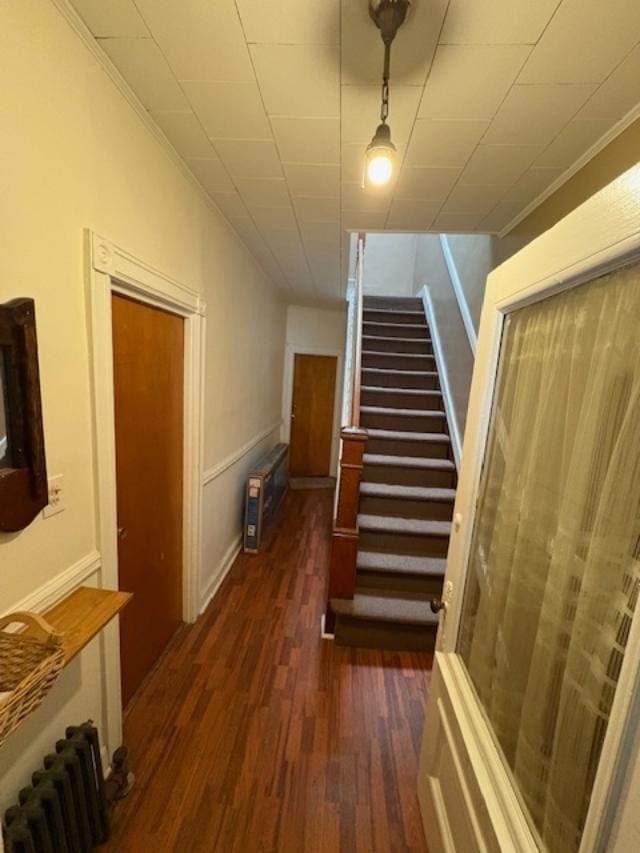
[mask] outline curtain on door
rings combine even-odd
[[[498,742],[513,773],[515,784],[547,849],[564,853],[578,849],[638,592],[640,575],[640,276],[638,266],[629,267],[517,311],[507,318],[470,563],[459,649]]]

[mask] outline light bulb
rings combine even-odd
[[[369,160],[367,167],[367,177],[369,182],[378,186],[386,184],[391,178],[393,171],[393,162],[388,153],[379,153]]]

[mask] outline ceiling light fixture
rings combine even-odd
[[[384,46],[384,61],[382,83],[380,121],[373,138],[366,151],[363,178],[363,188],[370,185],[379,186],[387,184],[393,175],[397,150],[391,140],[391,132],[387,122],[389,107],[390,52],[392,43],[400,26],[404,21],[410,4],[409,0],[369,0],[369,14],[380,31]]]

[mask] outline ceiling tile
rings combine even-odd
[[[618,63],[638,42],[640,30],[640,3],[636,0],[618,0],[614,3],[608,3],[601,0],[563,0],[552,20],[524,66],[519,79],[523,83],[601,83],[613,70]]]
[[[305,243],[309,241],[335,245],[339,251],[340,239],[340,224],[332,222],[306,222],[302,221],[300,224],[300,230],[305,241]]]
[[[504,201],[520,201],[528,204],[535,199],[555,181],[559,177],[563,170],[559,168],[545,168],[531,167],[505,194]]]
[[[207,133],[212,139],[271,139],[271,133],[256,83],[230,83],[190,81],[183,84],[184,90]]]
[[[216,153],[193,112],[152,112],[152,116],[179,153],[185,158],[201,158],[216,159]]]
[[[224,167],[218,159],[212,158],[187,158],[187,162],[191,170],[209,193],[227,193],[236,194],[235,188]]]
[[[467,233],[474,232],[477,228],[482,216],[475,213],[458,213],[442,212],[433,221],[431,230],[442,233]]]
[[[544,147],[533,145],[485,145],[481,144],[475,150],[463,172],[460,179],[460,184],[476,184],[485,185],[494,184],[509,185],[517,181],[520,177],[542,151]]]
[[[339,120],[326,118],[279,118],[272,118],[271,123],[282,161],[297,163],[336,164],[340,163],[339,126]]]
[[[176,76],[180,80],[249,82],[255,79],[240,23],[233,0],[217,0],[213,3],[202,0],[181,0],[180,4],[172,0],[136,0],[136,4]]]
[[[484,216],[490,212],[503,197],[508,188],[501,186],[485,186],[471,185],[465,186],[458,184],[452,191],[442,208],[442,213],[471,214],[477,214]]]
[[[630,52],[627,56],[590,98],[576,117],[582,119],[605,119],[613,122],[620,119],[640,102],[640,45]]]
[[[300,221],[313,222],[327,222],[334,223],[339,222],[340,214],[340,202],[338,198],[315,197],[294,197],[293,202],[297,217]]]
[[[393,86],[401,83],[419,85],[424,83],[437,42],[448,0],[430,0],[412,5],[404,25],[400,29],[393,43],[391,64],[392,72],[392,98]],[[371,83],[379,84],[382,74],[384,49],[379,31],[369,16],[367,3],[348,0],[342,3],[342,82],[349,84]]]
[[[146,38],[102,38],[97,41],[116,67],[127,81],[145,107],[152,111],[189,111],[189,106],[180,87],[160,51],[152,39]]]
[[[289,206],[290,202],[287,185],[285,179],[238,178],[235,182],[238,189],[248,206]]]
[[[342,86],[341,114],[342,118],[342,142],[369,144],[380,121],[380,85],[360,86]],[[405,143],[410,136],[422,92],[422,86],[393,86],[390,95],[390,109],[388,121],[393,143]]]
[[[389,207],[391,200],[391,193],[387,187],[383,187],[379,188],[373,187],[362,188],[360,183],[345,183],[342,185],[341,202],[342,208],[349,210],[355,210],[385,212]]]
[[[340,191],[340,165],[320,165],[284,163],[283,167],[291,193],[295,196],[322,195],[328,197],[339,197]]]
[[[439,45],[424,91],[419,113],[420,118],[454,120],[491,119],[503,100],[531,50],[530,46],[522,45]]]
[[[340,112],[339,53],[337,47],[325,45],[263,45],[251,46],[251,52],[258,82],[267,113],[271,115],[302,117],[338,117]]]
[[[109,4],[101,0],[72,0],[72,3],[94,36],[99,37],[129,37],[136,38],[149,36],[149,32],[143,20],[135,6],[133,0],[110,0]]]
[[[337,45],[339,41],[339,0],[325,0],[321,3],[315,2],[301,2],[301,0],[281,0],[275,3],[268,3],[263,0],[236,0],[247,39],[249,43],[297,44],[328,44]]]
[[[388,216],[387,227],[393,229],[425,231],[430,228],[440,206],[439,202],[402,199],[394,199]]]
[[[449,168],[404,166],[396,190],[396,197],[400,199],[407,199],[438,202],[442,203],[448,195],[458,179],[460,174],[460,168]]]
[[[234,191],[232,192],[213,192],[212,196],[215,202],[223,214],[228,218],[248,218],[248,212],[246,206],[238,193]]]
[[[343,229],[358,231],[363,230],[383,230],[385,226],[386,214],[382,213],[367,211],[353,211],[343,210],[341,220]]]
[[[261,140],[219,139],[213,141],[216,151],[232,176],[246,178],[257,177],[266,178],[282,178],[282,170],[276,147],[273,141]]]
[[[419,118],[416,122],[407,153],[406,163],[410,165],[460,167],[464,166],[483,136],[489,125],[488,121],[439,121]]]
[[[493,121],[484,138],[484,142],[499,144],[539,144],[544,145],[551,141],[594,92],[596,85],[515,85],[510,91]]]
[[[505,200],[499,203],[478,225],[478,229],[484,231],[491,233],[498,233],[511,223],[516,216],[524,209],[525,205],[521,202]]]
[[[535,44],[538,40],[559,4],[561,0],[481,0],[451,0],[440,38],[441,44]]]
[[[285,228],[289,229],[296,228],[296,219],[292,206],[287,206],[269,207],[251,206],[251,214],[256,223],[259,228]]]
[[[570,166],[606,133],[610,126],[610,122],[605,120],[581,120],[575,119],[568,124],[544,151],[536,161],[536,166],[559,167],[567,168]]]

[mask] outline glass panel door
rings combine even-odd
[[[579,846],[640,583],[640,268],[636,264],[513,312],[506,320],[465,593],[458,648],[533,826],[550,852],[569,853]]]

